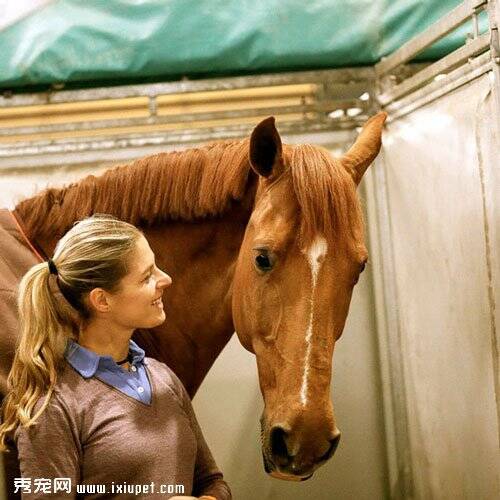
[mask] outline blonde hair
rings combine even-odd
[[[20,425],[30,427],[46,408],[56,385],[57,375],[63,365],[65,348],[69,337],[77,341],[80,327],[93,316],[85,300],[89,292],[98,286],[112,293],[119,291],[122,278],[128,273],[128,258],[141,234],[139,229],[110,215],[97,214],[75,224],[57,243],[52,259],[57,269],[57,275],[51,275],[47,262],[36,264],[21,279],[18,294],[18,311],[20,323],[20,339],[7,381],[8,391],[2,406],[2,422],[0,426],[0,451],[7,451],[6,441]],[[39,397],[47,395],[41,408],[33,415]]]

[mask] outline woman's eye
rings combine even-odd
[[[262,271],[268,271],[272,269],[272,264],[270,259],[268,255],[266,254],[258,254],[255,259],[255,263],[258,269]]]

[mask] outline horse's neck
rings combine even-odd
[[[145,230],[145,234],[156,256],[157,265],[172,277],[172,285],[164,291],[163,299],[166,316],[164,324],[152,330],[136,332],[134,339],[152,356],[164,362],[172,368],[183,382],[192,397],[215,360],[234,332],[231,307],[232,285],[235,265],[250,213],[248,207],[238,205],[221,217],[196,223],[176,222],[161,227]]]

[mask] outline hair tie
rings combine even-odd
[[[48,265],[50,273],[56,275],[58,275],[58,271],[56,266],[53,260],[51,259],[48,260]]]

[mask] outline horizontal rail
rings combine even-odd
[[[213,127],[205,129],[174,131],[168,134],[133,134],[93,138],[75,141],[66,140],[52,141],[42,141],[22,143],[0,144],[0,170],[23,168],[31,166],[47,165],[46,156],[58,155],[58,161],[72,163],[67,155],[77,155],[79,163],[84,163],[88,161],[103,161],[108,151],[110,155],[108,159],[121,159],[124,150],[132,148],[156,148],[156,152],[172,149],[181,149],[194,144],[200,144],[216,140],[248,137],[254,126],[241,124],[230,127]],[[280,135],[292,137],[301,134],[328,132],[352,131],[366,120],[367,115],[360,115],[356,118],[325,122],[303,122],[283,123],[279,125]],[[336,141],[333,135],[331,141]]]
[[[302,113],[327,113],[335,109],[341,108],[360,107],[361,101],[350,100],[345,101],[328,100],[312,104],[265,107],[240,110],[215,111],[200,113],[165,115],[158,115],[147,117],[109,119],[31,126],[3,127],[0,119],[0,137],[8,137],[21,135],[62,132],[72,132],[111,128],[172,124],[189,124],[199,121],[246,118],[263,115]]]
[[[490,43],[490,33],[486,33],[472,40],[464,46],[458,49],[432,64],[383,94],[379,95],[377,99],[382,106],[385,106],[391,102],[409,93],[427,83],[438,75],[445,73],[472,57],[476,56],[489,49]]]
[[[52,90],[44,92],[6,96],[0,97],[0,107],[9,107],[71,102],[75,102],[112,99],[119,99],[144,96],[153,97],[163,95],[196,92],[243,89],[266,86],[284,85],[298,83],[347,83],[365,80],[373,80],[374,76],[373,68],[369,67],[345,68],[339,69],[263,75],[206,79],[202,80],[184,80],[173,82],[152,84],[130,85],[78,90]]]
[[[462,3],[424,31],[421,34],[410,40],[389,56],[384,58],[380,62],[375,65],[375,72],[378,77],[384,76],[398,66],[413,59],[415,56],[438,40],[442,38],[459,26],[466,20],[486,6],[488,0],[467,0]]]

